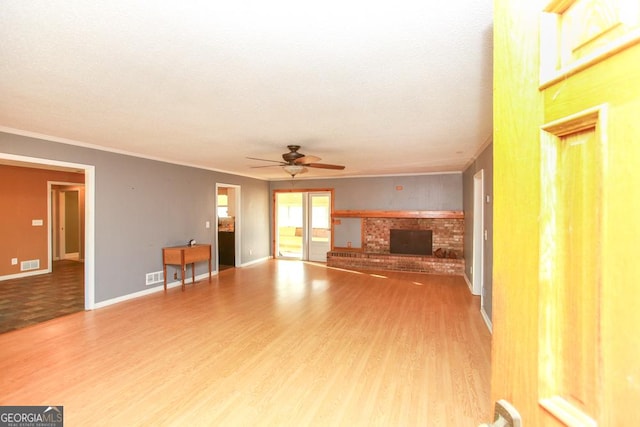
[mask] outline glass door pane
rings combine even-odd
[[[310,207],[309,212],[310,217],[309,222],[310,225],[308,234],[308,257],[310,261],[315,261],[326,262],[326,257],[327,253],[331,248],[331,200],[329,191],[319,193],[309,193],[309,203]]]
[[[302,259],[303,255],[303,239],[304,235],[303,230],[304,224],[303,193],[276,193],[276,226],[277,230],[276,237],[276,257],[281,258],[287,258]]]

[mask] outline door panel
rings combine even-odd
[[[327,258],[327,252],[331,250],[331,196],[327,191],[322,193],[309,193],[309,226],[308,243],[308,260],[313,261],[326,262]]]
[[[65,191],[64,194],[64,211],[65,209],[64,217],[65,221],[64,226],[65,250],[64,257],[68,254],[79,254],[80,250],[80,233],[79,202],[78,191]]]
[[[618,11],[638,6],[638,1],[562,0],[551,2],[546,9],[557,23],[562,21],[561,35],[545,33],[548,20],[537,3],[520,0],[495,0],[494,11],[494,162],[495,172],[492,371],[492,399],[507,399],[519,410],[526,426],[589,425],[609,426],[640,425],[640,334],[636,333],[640,320],[640,293],[637,289],[640,265],[635,259],[640,232],[637,216],[640,208],[640,96],[640,48],[635,15]],[[544,68],[553,64],[555,77],[550,79]]]
[[[602,161],[606,153],[602,141],[606,139],[606,130],[598,118],[607,114],[605,108],[591,110],[543,127],[541,162],[541,177],[542,189],[540,232],[540,351],[539,372],[541,405],[551,413],[569,412],[581,417],[582,422],[593,422],[599,413],[597,394],[599,387],[601,350],[599,341],[601,269],[602,253],[600,243],[603,237],[601,225],[602,205]]]

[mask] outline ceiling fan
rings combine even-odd
[[[290,151],[287,153],[282,154],[283,161],[264,159],[251,157],[247,157],[247,159],[278,163],[277,165],[253,166],[253,168],[257,168],[277,166],[282,166],[285,171],[293,177],[298,174],[306,172],[306,167],[315,168],[342,170],[346,167],[345,166],[320,163],[316,163],[321,159],[315,156],[307,156],[297,151],[302,147],[299,145],[288,145],[287,147]]]

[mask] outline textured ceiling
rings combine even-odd
[[[110,1],[62,0],[39,1],[3,0],[0,4],[0,130],[46,135],[62,140],[169,161],[267,179],[288,178],[280,167],[251,168],[269,163],[247,160],[247,156],[278,160],[288,144],[302,145],[301,153],[322,157],[321,162],[346,165],[343,171],[311,169],[299,178],[425,173],[462,170],[492,137],[492,0],[436,1],[235,1]]]

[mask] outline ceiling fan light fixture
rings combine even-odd
[[[297,174],[303,171],[304,167],[300,165],[287,165],[283,166],[283,169],[293,177]]]

